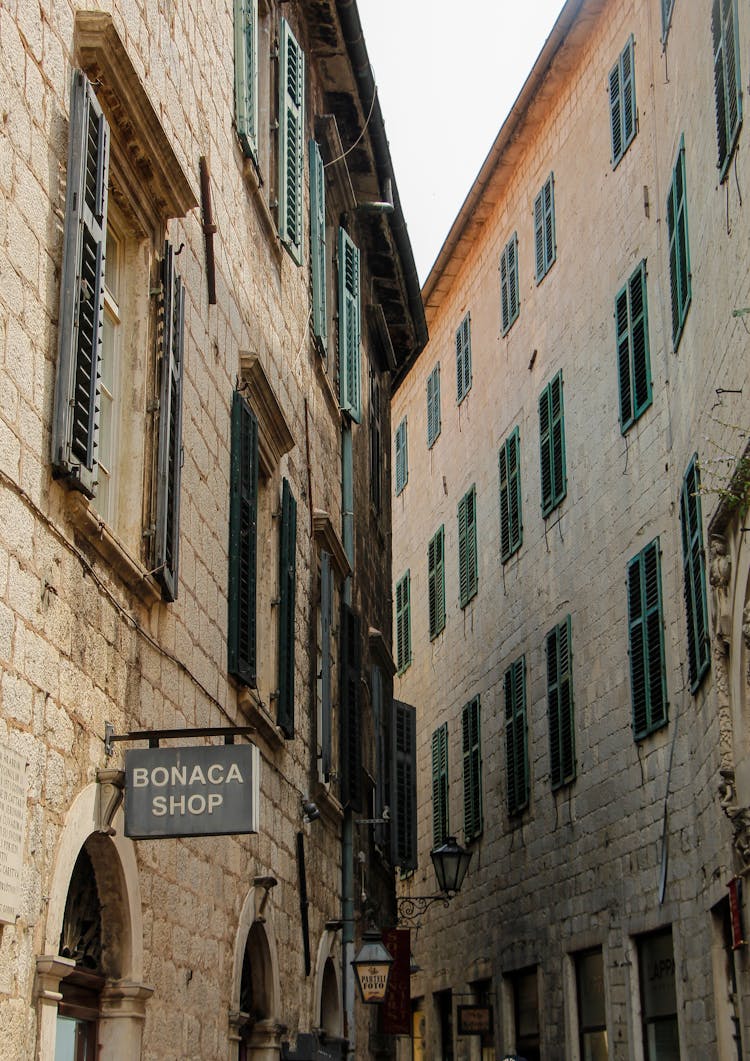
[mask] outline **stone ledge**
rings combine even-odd
[[[241,686],[237,694],[237,703],[240,711],[249,724],[256,728],[256,735],[269,754],[273,755],[286,746],[286,739],[282,731],[277,725],[263,705],[256,690]]]
[[[243,394],[258,419],[258,449],[259,469],[266,478],[270,477],[278,466],[281,458],[295,446],[295,440],[271,383],[257,353],[248,351],[240,351],[240,375],[247,388]]]
[[[336,572],[342,581],[352,575],[352,568],[345,551],[343,543],[334,526],[328,513],[324,510],[314,509],[313,514],[313,529],[316,542],[318,546],[331,554]]]

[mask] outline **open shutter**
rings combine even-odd
[[[627,284],[616,295],[615,304],[616,341],[619,394],[620,420],[621,430],[623,434],[634,421],[633,398],[631,383],[630,321],[628,290]]]
[[[672,314],[672,335],[674,348],[677,349],[682,329],[691,297],[691,284],[688,242],[685,176],[685,154],[684,141],[681,140],[667,202],[667,218],[669,242],[670,286]]]
[[[234,58],[235,80],[235,119],[236,131],[245,155],[257,161],[258,153],[257,119],[258,79],[257,33],[258,21],[257,0],[234,0]]]
[[[543,189],[544,231],[545,271],[549,270],[556,257],[555,223],[554,212],[554,178],[551,173]]]
[[[520,430],[516,427],[499,452],[499,484],[501,561],[505,563],[520,546],[522,536],[521,515],[520,461]]]
[[[718,166],[724,179],[742,118],[742,89],[739,65],[736,0],[714,0],[712,7],[712,26],[717,137],[718,147]]]
[[[645,260],[632,275],[628,284],[632,354],[633,393],[634,401],[634,416],[639,416],[652,402],[648,332],[647,287]]]
[[[399,673],[406,669],[411,661],[410,597],[410,573],[408,570],[396,585],[396,660]]]
[[[461,401],[471,387],[472,378],[471,369],[470,314],[467,314],[456,332],[455,338],[456,354],[457,389],[457,401]]]
[[[52,463],[55,474],[67,477],[90,497],[95,494],[98,444],[100,353],[102,338],[104,303],[104,264],[106,237],[109,147],[109,128],[89,81],[81,71],[75,71],[71,91],[66,203],[59,326],[59,342],[52,441]]]
[[[634,41],[632,35],[620,57],[622,93],[622,147],[623,153],[635,135],[636,115],[634,63]]]
[[[464,784],[464,835],[467,843],[481,835],[483,825],[482,814],[480,716],[480,699],[478,695],[463,708],[462,717],[462,741]]]
[[[539,404],[540,436],[540,466],[542,505],[542,515],[547,516],[566,494],[566,472],[562,373],[560,372],[550,383],[540,397]]]
[[[444,529],[442,525],[428,544],[428,602],[430,639],[434,639],[443,629],[445,625],[445,591],[444,568]]]
[[[361,376],[360,353],[361,317],[360,296],[360,252],[344,229],[340,227],[338,249],[339,283],[339,402],[341,409],[348,413],[354,422],[359,423],[361,419]]]
[[[659,559],[659,539],[651,543],[629,563],[627,572],[630,669],[634,738],[639,740],[666,721],[666,685]]]
[[[277,722],[288,740],[294,737],[294,693],[295,637],[296,571],[296,527],[297,505],[288,482],[285,477],[282,486],[282,500],[280,534],[279,592],[279,666]]]
[[[321,773],[326,782],[330,778],[332,758],[331,648],[331,632],[333,617],[333,569],[330,554],[322,550],[321,555],[321,730],[320,738],[321,752]]]
[[[506,733],[506,757],[508,808],[510,814],[518,813],[527,806],[529,795],[529,782],[527,736],[525,704],[526,699],[525,684],[525,657],[521,657],[510,666],[504,676]]]
[[[680,507],[683,560],[684,594],[686,607],[689,673],[691,691],[695,693],[710,663],[710,650],[705,578],[705,557],[704,553],[700,496],[700,478],[696,454],[690,462],[682,484]]]
[[[279,96],[279,236],[298,266],[302,261],[303,173],[304,145],[303,137],[304,121],[304,54],[298,44],[286,20],[282,18],[280,39]]]
[[[167,240],[162,263],[161,354],[159,363],[160,385],[155,544],[155,562],[156,574],[162,584],[164,596],[169,601],[176,599],[178,579],[180,491],[182,459],[182,389],[184,342],[184,291],[181,278],[176,274],[173,249]]]
[[[427,382],[427,444],[430,449],[440,434],[441,428],[440,391],[440,366],[438,362],[428,377]]]
[[[432,739],[432,800],[433,822],[433,846],[437,847],[446,841],[449,833],[448,798],[448,760],[447,737],[447,723],[445,723],[433,732]]]
[[[612,69],[609,76],[610,114],[611,132],[612,159],[613,165],[617,163],[621,157],[623,152],[622,120],[622,95],[621,68],[620,59]]]
[[[459,505],[458,516],[458,541],[460,606],[465,607],[477,591],[476,515],[476,494],[474,486],[462,499]]]
[[[570,616],[549,632],[546,639],[547,655],[548,701],[551,781],[553,790],[573,780],[575,776],[575,765],[570,632]]]
[[[341,679],[340,686],[341,714],[340,766],[341,788],[340,796],[342,804],[356,811],[362,811],[362,767],[360,686],[361,668],[360,617],[346,604],[342,602],[341,621]]]
[[[393,800],[391,833],[392,843],[392,863],[401,867],[402,873],[417,869],[417,805],[416,782],[416,708],[394,699],[391,730],[393,745],[391,760],[392,777],[391,790]]]
[[[228,671],[244,685],[255,687],[257,670],[256,657],[256,580],[257,546],[258,448],[258,420],[238,390],[233,396],[231,430],[230,507],[229,552]]]
[[[319,340],[324,350],[327,348],[327,273],[326,240],[325,185],[324,167],[318,144],[313,140],[309,140],[311,254],[312,296],[312,319],[313,333]]]
[[[395,442],[395,489],[396,495],[400,494],[403,490],[408,480],[408,454],[407,431],[407,422],[405,417],[399,424],[396,431]]]

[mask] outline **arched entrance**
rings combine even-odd
[[[273,912],[269,902],[270,887],[268,878],[263,878],[264,884],[251,889],[243,905],[235,944],[230,1022],[230,1039],[236,1043],[236,1052],[233,1056],[239,1061],[278,1061],[284,1027],[277,1019],[280,990],[278,965],[273,928]]]

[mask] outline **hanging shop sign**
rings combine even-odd
[[[258,832],[259,778],[259,751],[252,744],[230,745],[137,749],[127,751],[125,758],[125,835],[135,839],[145,839],[251,833]]]
[[[463,1036],[468,1035],[484,1035],[493,1033],[493,1011],[491,1005],[457,1005],[458,1034]]]
[[[381,1030],[384,1034],[397,1035],[410,1035],[412,1016],[410,990],[410,971],[411,953],[409,929],[387,928],[382,931],[383,944],[394,958],[385,999],[380,1011]]]
[[[730,919],[732,942],[732,949],[736,950],[748,944],[744,936],[742,908],[743,904],[742,883],[742,878],[734,877],[728,882],[730,913]]]

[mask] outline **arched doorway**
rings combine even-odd
[[[273,910],[269,898],[269,878],[260,878],[264,883],[249,890],[241,913],[235,944],[232,997],[230,1009],[230,1038],[237,1044],[235,1057],[240,1061],[279,1061],[283,1028],[277,1017],[280,994],[279,974],[273,927]]]

